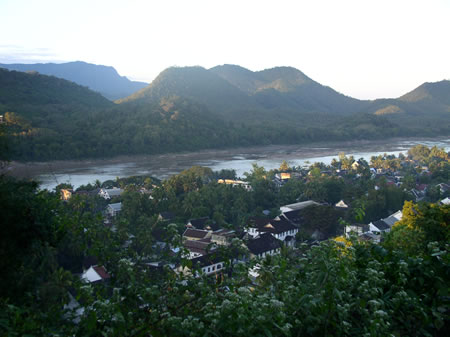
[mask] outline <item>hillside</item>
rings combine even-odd
[[[82,106],[88,108],[103,108],[112,106],[113,104],[101,95],[75,83],[66,80],[51,76],[42,75],[36,72],[30,72],[26,73],[17,71],[11,71],[0,68],[0,104],[11,109],[16,109],[16,107],[28,105],[33,106],[41,106],[45,105],[62,106],[73,105]]]
[[[377,115],[383,115],[391,121],[401,126],[422,134],[426,131],[431,136],[437,133],[442,134],[448,134],[450,126],[450,81],[442,81],[433,83],[425,83],[408,93],[396,99],[378,99],[371,102],[366,111],[369,113]]]
[[[253,72],[238,66],[220,66],[209,70],[199,67],[170,68],[165,70],[149,85],[127,98],[112,103],[97,93],[71,82],[51,76],[4,70],[0,70],[0,114],[5,116],[10,148],[9,158],[21,160],[39,160],[105,157],[127,154],[148,154],[241,146],[280,144],[302,144],[313,141],[327,140],[372,139],[405,136],[429,136],[450,134],[449,81],[427,83],[399,99],[382,99],[371,101],[360,101],[343,95],[314,81],[295,68],[281,67],[258,72]]]
[[[253,96],[253,100],[266,109],[290,109],[291,113],[300,112],[320,112],[346,114],[358,112],[366,103],[343,95],[328,87],[322,85],[314,81],[299,70],[292,67],[279,67],[253,72],[241,67],[232,65],[223,65],[209,69],[241,90]]]
[[[100,93],[105,97],[111,100],[122,98],[128,96],[149,84],[142,82],[131,81],[124,76],[120,76],[113,67],[98,65],[78,61],[58,64],[53,63],[39,64],[0,64],[0,68],[25,72],[30,71],[36,71],[42,74],[54,76],[74,82],[80,85],[86,86],[92,90]]]
[[[350,114],[359,112],[366,103],[343,95],[312,80],[297,69],[290,67],[279,67],[258,72],[254,72],[238,66],[230,65],[224,65],[212,68],[208,70],[201,67],[175,67],[164,70],[150,85],[136,93],[124,99],[118,100],[117,103],[124,103],[135,101],[145,102],[171,96],[185,97],[206,105],[212,113],[231,120],[251,121],[257,119],[272,120],[285,119],[295,123],[301,113],[323,113]]]
[[[66,150],[69,154],[72,147],[74,152],[82,150],[75,148],[85,146],[78,142],[67,147],[61,146],[71,135],[85,132],[84,128],[95,126],[88,124],[98,115],[104,116],[104,111],[109,110],[115,105],[98,93],[92,91],[87,88],[57,77],[42,75],[35,72],[27,73],[0,69],[0,115],[4,115],[7,130],[10,136],[10,146],[13,157],[35,158],[36,160],[43,159],[49,155],[58,156]]]
[[[201,67],[183,67],[181,68],[173,67],[165,70],[148,86],[128,97],[117,101],[119,103],[140,102],[140,104],[145,104],[145,102],[158,101],[163,98],[174,96],[184,97],[206,105],[211,111],[217,115],[226,116],[228,112],[252,107],[254,103],[247,94],[213,73]]]

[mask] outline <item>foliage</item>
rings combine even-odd
[[[339,94],[308,79],[308,85],[300,85],[284,91],[283,87],[293,85],[283,77],[305,76],[292,68],[271,72],[271,76],[281,76],[281,87],[262,90],[251,96],[213,72],[198,67],[188,68],[175,68],[166,70],[148,87],[118,104],[113,104],[100,95],[74,83],[49,76],[5,70],[0,70],[0,114],[5,114],[11,159],[19,160],[73,159],[136,154],[152,154],[254,145],[283,144],[298,144],[325,140],[372,139],[399,136],[448,134],[448,126],[440,122],[444,116],[440,105],[433,114],[409,114],[389,118],[359,111],[372,110],[366,104]],[[272,85],[279,82],[275,80],[265,84]]]
[[[184,275],[171,268],[171,264],[196,269],[181,248],[181,234],[188,219],[205,215],[224,227],[242,231],[250,216],[260,216],[263,209],[279,210],[279,206],[312,196],[331,205],[311,206],[300,212],[302,231],[309,235],[318,230],[327,238],[342,234],[342,224],[356,216],[358,221],[373,221],[390,209],[398,209],[405,199],[402,189],[362,173],[358,177],[354,172],[341,178],[331,175],[343,163],[340,159],[331,167],[321,164],[314,165],[318,175],[290,180],[279,188],[271,181],[274,173],[256,165],[247,176],[253,190],[217,183],[216,178],[235,176],[233,171],[213,172],[208,168],[194,167],[161,183],[148,177],[136,177],[107,182],[125,189],[121,196],[122,212],[112,220],[112,228],[104,226],[102,213],[107,202],[95,195],[75,194],[68,202],[62,202],[56,192],[38,191],[37,184],[0,177],[0,201],[3,234],[0,243],[2,260],[0,264],[2,274],[0,292],[0,335],[11,336],[39,335],[105,336],[246,336],[255,335],[278,336],[446,336],[449,319],[449,205],[404,202],[402,218],[379,244],[339,238],[310,246],[301,243],[294,249],[283,248],[281,254],[263,259],[235,261],[237,250],[242,254],[242,240],[234,239],[230,248],[218,249],[225,261],[223,271],[212,276],[202,274]],[[94,255],[111,276],[108,282],[89,284],[81,282],[76,274],[81,272],[82,259]],[[159,213],[169,210],[177,216],[172,224],[157,219]],[[341,211],[332,206],[341,197],[352,206],[350,211]],[[72,296],[85,311],[80,315],[75,307],[66,306]],[[431,174],[439,168],[432,166],[448,159],[430,159]],[[247,270],[256,267],[259,277],[250,278]],[[156,267],[148,262],[162,261],[164,265]],[[385,160],[395,162],[397,158],[381,158],[380,166]],[[141,187],[149,188],[143,194]]]
[[[390,239],[387,244],[395,244],[396,247],[400,247],[406,252],[411,255],[420,255],[426,253],[430,242],[434,242],[438,243],[438,248],[442,249],[446,249],[446,245],[450,242],[450,233],[449,229],[450,219],[450,205],[444,205],[423,203],[415,204],[411,202],[405,202],[402,213],[403,215],[402,220],[395,224]]]

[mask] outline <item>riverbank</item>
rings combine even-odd
[[[370,156],[385,152],[396,154],[418,144],[423,144],[429,146],[450,147],[450,137],[441,137],[437,138],[401,138],[369,141],[364,140],[337,142],[323,142],[295,145],[277,145],[250,147],[246,147],[218,150],[205,150],[193,152],[173,153],[152,155],[117,156],[119,157],[79,160],[64,160],[45,162],[11,162],[2,172],[15,177],[28,179],[33,178],[40,180],[47,187],[56,186],[57,183],[68,181],[77,185],[98,180],[114,179],[118,177],[149,174],[162,179],[195,165],[206,166],[216,170],[224,168],[235,169],[240,176],[247,170],[251,169],[251,164],[255,162],[268,168],[277,167],[283,160],[287,160],[291,165],[301,165],[308,161],[312,162],[317,161],[329,162],[341,152],[370,159]]]

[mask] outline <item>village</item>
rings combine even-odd
[[[255,163],[250,171],[238,177],[233,170],[214,171],[206,167],[194,166],[163,181],[151,176],[132,176],[84,185],[75,189],[68,184],[60,184],[53,190],[39,189],[36,182],[18,181],[4,177],[0,184],[5,221],[8,225],[3,242],[9,277],[2,278],[5,305],[0,317],[9,331],[36,332],[44,326],[63,335],[92,336],[101,330],[107,336],[170,335],[264,335],[264,331],[273,331],[272,335],[326,335],[340,323],[342,332],[350,326],[357,327],[358,336],[382,327],[385,336],[392,325],[399,335],[414,335],[415,325],[410,321],[421,322],[421,332],[445,328],[448,281],[449,203],[450,156],[445,150],[417,145],[399,156],[383,155],[371,158],[370,162],[341,154],[328,165],[317,163],[301,167],[292,167],[284,160],[278,169],[268,170]],[[32,309],[18,307],[18,302],[31,300]],[[36,289],[28,295],[22,289]],[[327,322],[324,329],[317,322]]]
[[[265,209],[257,213],[246,213],[239,224],[228,224],[223,217],[217,215],[185,218],[187,214],[195,213],[193,209],[175,213],[170,206],[153,215],[153,222],[149,227],[150,239],[145,250],[151,252],[139,261],[147,268],[156,270],[168,266],[176,273],[195,276],[206,275],[216,275],[229,271],[230,263],[245,263],[281,253],[284,248],[294,250],[301,244],[315,245],[325,240],[331,239],[341,242],[355,236],[358,240],[379,243],[383,238],[402,217],[403,200],[438,202],[449,205],[450,187],[448,183],[449,157],[445,151],[434,148],[418,147],[410,150],[409,155],[373,157],[369,165],[364,159],[357,160],[342,154],[328,166],[317,162],[309,167],[290,168],[284,161],[279,170],[265,172],[264,168],[255,166],[253,174],[248,174],[246,179],[240,180],[231,172],[224,172],[213,175],[205,167],[189,173],[190,187],[185,180],[180,194],[185,199],[190,192],[198,193],[201,187],[209,185],[228,189],[231,193],[252,194],[261,182],[277,194],[281,194],[284,189],[301,186],[302,193],[291,203]],[[103,187],[88,186],[88,189],[78,189],[60,188],[61,199],[69,203],[73,197],[100,199],[103,226],[113,232],[123,232],[123,224],[127,223],[128,228],[133,228],[130,206],[135,201],[153,204],[168,204],[168,193],[170,182],[156,182],[151,176],[106,182]],[[400,202],[386,205],[383,217],[369,219],[365,216],[369,209],[369,194],[378,194],[382,192],[402,194]],[[107,280],[112,276],[96,256],[87,256],[83,262],[82,280],[93,283]],[[143,244],[134,230],[125,231],[121,247],[126,250]],[[356,189],[364,185],[366,200],[345,192],[345,186],[352,186]],[[319,184],[330,185],[330,190],[319,194],[306,188],[309,184],[314,185],[313,189],[324,190]],[[256,283],[258,277],[257,268],[250,262],[249,275]],[[179,235],[180,240],[174,244],[174,232]],[[172,179],[176,188],[179,182]],[[335,187],[341,192],[336,195]]]

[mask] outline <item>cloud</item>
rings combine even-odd
[[[25,48],[21,46],[17,45],[7,44],[0,44],[0,63],[26,63],[49,62],[64,62],[54,51],[49,48]]]

